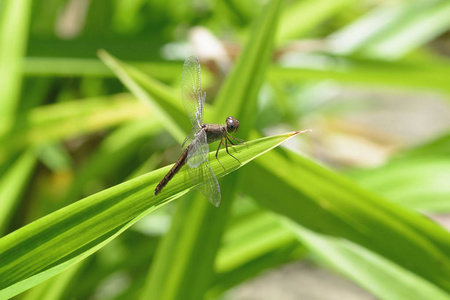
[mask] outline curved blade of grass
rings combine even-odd
[[[154,135],[161,130],[161,124],[153,118],[147,118],[142,120],[138,120],[122,126],[110,134],[100,143],[98,148],[93,155],[87,158],[85,163],[77,170],[72,184],[68,189],[62,203],[69,204],[83,196],[82,192],[88,183],[99,178],[103,178],[108,177],[107,174],[116,174],[123,173],[123,169],[135,156],[138,148],[142,145],[144,140],[148,140]],[[113,164],[109,163],[112,161],[116,162]]]
[[[333,42],[340,53],[354,53],[391,60],[397,59],[403,56],[412,50],[438,36],[450,28],[450,20],[448,16],[450,13],[450,5],[448,1],[444,0],[436,1],[419,1],[399,3],[395,5],[386,5],[375,9],[346,28],[333,35]]]
[[[113,126],[125,121],[149,115],[149,111],[144,106],[129,95],[117,95],[115,96],[101,97],[93,99],[87,99],[83,101],[74,101],[44,106],[33,109],[17,120],[13,130],[8,131],[6,127],[2,127],[3,123],[0,123],[0,159],[0,163],[6,159],[12,153],[25,147],[30,147],[37,146],[44,143],[60,140],[78,135],[95,131]]]
[[[219,273],[226,273],[241,266],[254,258],[274,250],[296,239],[294,234],[283,228],[270,212],[263,212],[261,213],[255,213],[247,215],[244,219],[234,224],[227,231],[222,240],[223,245],[220,250],[215,262],[215,270]]]
[[[406,159],[401,159],[392,161],[387,164],[375,169],[354,171],[349,174],[355,181],[387,198],[392,202],[397,203],[405,207],[412,209],[430,212],[450,212],[450,185],[446,183],[450,182],[450,162],[447,156],[430,156],[426,157],[413,157]]]
[[[278,264],[275,253],[280,252],[284,254],[284,261],[288,261],[289,257],[299,257],[302,252],[304,257],[309,251],[308,256],[312,256],[315,261],[339,272],[368,290],[375,296],[381,299],[449,299],[450,295],[446,293],[434,285],[384,258],[372,252],[346,240],[321,235],[306,229],[290,220],[264,211],[257,211],[247,215],[233,225],[227,233],[216,261],[216,268],[218,272],[215,283],[208,293],[216,296],[222,293],[228,288],[232,287],[256,271],[261,271],[263,267],[254,266],[252,262],[258,262],[267,268]],[[293,234],[301,244],[292,242]],[[284,251],[291,248],[289,252]]]
[[[349,6],[350,6],[356,2],[355,0],[339,0],[333,1],[321,0],[317,1],[299,1],[290,3],[290,6],[285,8],[280,20],[280,24],[277,35],[277,43],[281,43],[290,39],[297,39],[323,22],[327,19],[340,12],[343,10],[347,10]]]
[[[254,208],[251,212],[247,213],[236,220],[235,218],[231,225],[227,226],[227,230],[222,240],[222,245],[215,261],[215,272],[214,281],[207,294],[209,299],[216,299],[227,290],[255,276],[259,273],[267,269],[272,269],[284,263],[290,262],[304,258],[307,254],[307,249],[302,246],[298,241],[295,234],[285,228],[274,215],[266,211]],[[241,201],[238,206],[243,206]]]
[[[1,201],[0,214],[0,235],[1,237],[4,233],[15,208],[17,205],[22,193],[25,189],[24,187],[28,181],[29,177],[30,177],[36,163],[36,157],[32,150],[28,150],[22,154],[8,170],[0,178],[0,197]]]
[[[450,156],[450,132],[448,132],[443,135],[435,139],[410,150],[406,153],[402,153],[401,157],[408,159],[411,158],[427,157],[440,156]]]
[[[273,48],[273,42],[277,27],[281,1],[277,0],[272,0],[265,8],[265,9],[253,25],[252,30],[249,34],[249,38],[242,53],[227,79],[220,90],[214,103],[215,113],[214,120],[224,120],[228,116],[233,116],[240,120],[241,124],[239,132],[239,137],[246,138],[251,130],[256,116],[255,112],[257,108],[257,96],[266,75],[266,72],[270,64]]]
[[[49,278],[93,253],[103,246],[146,214],[167,202],[177,198],[192,188],[189,181],[184,180],[187,171],[184,167],[180,172],[157,197],[152,197],[155,186],[172,166],[167,166],[93,195],[86,198],[46,216],[0,239],[0,298],[9,298]],[[248,147],[244,145],[236,146],[235,156],[241,161],[242,166],[226,154],[224,149],[220,151],[220,160],[227,169],[226,173],[216,160],[211,160],[211,166],[218,177],[223,176],[241,167],[260,155],[279,145],[300,132],[295,132],[259,139],[248,142]]]
[[[450,169],[450,162],[448,158],[450,154],[450,135],[447,134],[439,138],[428,142],[392,158],[389,162],[375,169],[363,169],[350,171],[348,175],[365,187],[377,192],[381,195],[386,197],[391,201],[412,209],[430,212],[450,212],[450,185],[446,184],[450,181],[450,174],[446,171]]]
[[[450,256],[450,234],[444,229],[435,223],[414,212],[408,211],[386,201],[380,197],[362,189],[346,179],[288,151],[284,151],[283,155],[276,153],[271,153],[263,160],[258,160],[258,164],[253,164],[249,170],[260,175],[245,181],[248,192],[261,204],[277,213],[285,215],[307,228],[326,234],[345,238],[357,243],[386,258],[434,284],[444,290],[450,291]]]
[[[38,300],[42,299],[49,300],[57,300],[64,299],[63,297],[66,289],[70,286],[72,280],[77,276],[79,272],[89,260],[87,259],[72,266],[67,269],[63,272],[57,275],[43,283],[33,288],[23,295],[22,300]]]
[[[69,58],[45,57],[26,57],[23,66],[23,76],[34,77],[116,77],[115,73],[102,62],[97,59]],[[129,62],[130,65],[144,72],[161,81],[171,81],[180,76],[181,65],[177,62],[171,62],[165,61],[163,62]]]
[[[382,257],[354,244],[344,240],[323,236],[308,230],[285,218],[281,218],[281,223],[285,225],[290,231],[295,233],[300,241],[314,254],[314,258],[320,262],[343,274],[369,291],[375,296],[381,299],[403,300],[404,299],[416,300],[427,299],[450,299],[450,295],[430,283],[422,278],[396,265]]]
[[[443,68],[439,69],[429,69],[429,66],[422,64],[412,64],[408,65],[392,63],[388,65],[380,61],[361,60],[357,60],[346,58],[337,58],[337,61],[330,60],[329,66],[324,68],[323,65],[316,68],[310,66],[304,67],[273,67],[269,73],[269,77],[274,80],[294,81],[317,80],[321,80],[330,79],[345,83],[349,83],[360,84],[368,86],[377,86],[384,87],[389,86],[405,88],[415,90],[438,90],[447,94],[450,94],[450,87],[446,79],[450,75],[448,69]]]
[[[155,116],[163,123],[174,138],[181,144],[191,128],[191,126],[181,106],[181,102],[172,89],[157,81],[147,76],[138,70],[120,61],[105,51],[101,49],[98,54],[105,64],[109,66],[126,87],[139,99],[144,103],[150,106],[153,111]]]

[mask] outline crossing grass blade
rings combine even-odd
[[[4,234],[15,209],[18,205],[20,197],[24,190],[24,187],[30,177],[36,163],[35,153],[30,149],[20,155],[16,160],[0,178],[0,199],[2,199],[0,213],[0,237]]]
[[[100,130],[131,120],[144,116],[150,116],[150,111],[135,99],[129,95],[121,94],[122,95],[107,96],[88,99],[81,101],[71,101],[39,107],[29,111],[16,120],[16,125],[13,130],[9,130],[0,123],[0,143],[2,146],[0,149],[0,163],[4,162],[10,155],[27,147],[36,147],[45,143],[58,141],[79,135]]]
[[[140,100],[145,104],[149,106],[154,113],[155,117],[159,118],[174,138],[181,144],[190,129],[190,125],[181,107],[181,103],[173,90],[160,82],[152,78],[147,76],[135,68],[122,62],[104,50],[100,50],[98,54],[105,64],[110,67],[116,75],[129,90]]]
[[[450,234],[437,224],[417,213],[400,207],[387,201],[378,195],[363,189],[348,179],[322,167],[292,152],[284,151],[280,153],[271,152],[264,160],[259,160],[249,168],[252,174],[260,174],[256,177],[251,175],[245,183],[248,193],[262,205],[276,213],[284,215],[303,226],[317,232],[350,240],[383,256],[391,261],[423,278],[445,291],[450,291],[450,284],[448,280],[450,273]]]
[[[380,299],[393,299],[397,300],[408,299],[415,300],[428,299],[439,299],[446,300],[450,299],[450,295],[441,289],[413,273],[409,272],[388,260],[364,248],[342,239],[338,239],[324,236],[308,230],[285,218],[280,218],[286,229],[296,234],[299,240],[313,253],[315,258],[319,263],[337,271],[356,282]]]
[[[221,192],[223,201],[218,209],[205,202],[195,201],[191,204],[184,200],[177,209],[171,229],[165,237],[159,248],[140,299],[194,300],[203,298],[213,279],[214,273],[214,259],[220,247],[220,241],[226,225],[230,217],[230,208],[238,190],[236,187],[239,183],[236,176],[231,176],[221,181]],[[238,136],[245,139],[253,126],[256,117],[257,103],[257,96],[264,79],[272,55],[273,43],[278,22],[281,4],[281,0],[272,0],[264,8],[253,24],[251,32],[240,57],[221,88],[214,102],[214,113],[210,115],[205,114],[206,122],[223,122],[227,116],[234,116],[242,123]],[[176,114],[170,116],[176,119]],[[180,236],[184,237],[181,241]]]

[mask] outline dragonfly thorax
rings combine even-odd
[[[226,125],[212,124],[204,124],[201,130],[205,130],[207,137],[207,143],[212,143],[216,141],[220,140],[227,135],[227,132]]]

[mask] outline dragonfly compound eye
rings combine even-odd
[[[233,117],[232,118],[231,116],[226,119],[227,131],[231,133],[237,132],[237,131],[239,127],[239,121]]]

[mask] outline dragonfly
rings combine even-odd
[[[236,133],[239,128],[239,121],[235,118],[231,116],[227,117],[225,121],[225,125],[215,124],[205,124],[203,111],[207,92],[203,93],[201,87],[201,69],[198,57],[190,56],[184,63],[181,78],[181,97],[185,111],[192,125],[192,130],[183,143],[182,147],[184,151],[178,160],[155,188],[154,195],[158,195],[183,166],[187,164],[189,176],[192,182],[203,195],[216,207],[220,206],[221,198],[220,187],[216,177],[208,161],[209,144],[220,140],[215,156],[222,167],[225,168],[218,158],[219,149],[224,145],[228,154],[240,163],[241,162],[228,151],[228,142],[232,145],[236,145],[232,140],[240,141],[242,144],[244,141],[231,135],[231,133]]]

